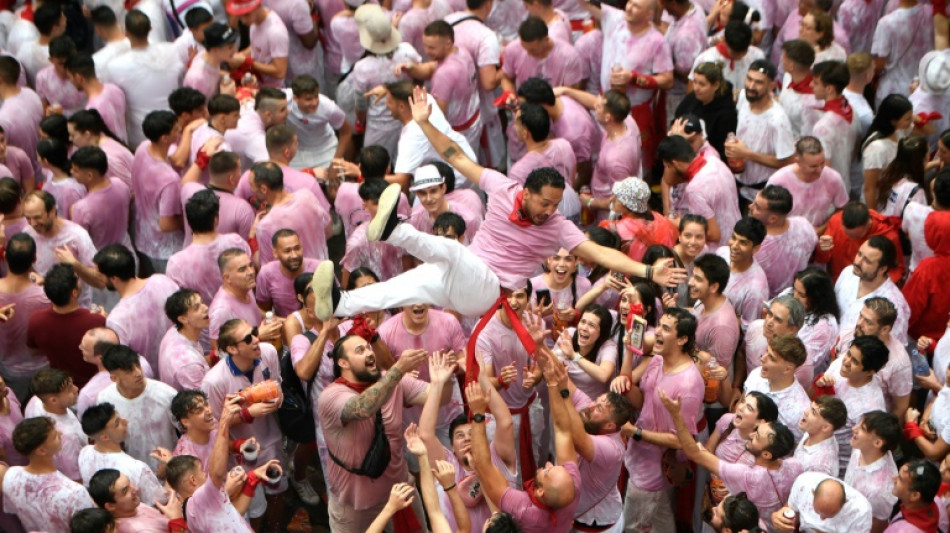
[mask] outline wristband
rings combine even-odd
[[[257,486],[260,482],[260,480],[254,471],[248,473],[244,486],[242,488],[242,493],[249,497],[253,497]]]
[[[240,68],[244,70],[250,71],[253,67],[254,61],[252,56],[251,55],[247,55],[241,67]]]
[[[655,76],[645,75],[634,72],[631,78],[630,84],[637,88],[646,89],[656,89],[658,86]],[[643,81],[642,85],[636,82],[638,79]]]
[[[505,381],[504,380],[502,375],[499,375],[497,379],[499,384],[498,388],[503,390],[508,388],[509,387],[509,383]]]
[[[456,488],[457,485],[458,484],[454,483],[448,487],[444,487],[442,491],[447,492],[455,488]]]
[[[642,436],[643,430],[639,426],[633,435],[633,439],[638,442],[642,440]]]
[[[210,160],[210,156],[203,150],[199,150],[196,156],[195,161],[195,165],[201,169],[206,170],[209,164]]]
[[[357,134],[364,134],[366,130],[366,123],[358,118],[354,122],[354,132]]]
[[[566,399],[570,397],[570,390],[567,388],[562,388],[564,389],[560,389],[559,393],[562,398]]]
[[[486,418],[484,414],[480,413],[477,413],[472,415],[472,421],[475,423],[480,423],[484,422]]]
[[[588,209],[590,209],[593,199],[591,196],[587,201],[585,207]]]
[[[647,280],[652,282],[653,280],[652,275],[653,271],[653,267],[650,265],[645,265],[645,276]]]
[[[250,249],[252,253],[252,255],[259,250],[259,245],[257,240],[256,237],[252,237],[248,239],[248,244]]]
[[[170,520],[167,524],[167,529],[169,533],[177,533],[189,530],[185,518],[178,518]]]
[[[924,433],[919,426],[917,422],[908,422],[904,424],[903,432],[904,438],[908,440],[913,440],[919,437],[925,437]]]
[[[240,413],[241,418],[244,422],[248,424],[253,423],[254,419],[252,415],[249,413],[249,409],[246,407],[242,407]]]
[[[241,448],[243,445],[248,439],[238,439],[234,441],[233,442],[231,446],[232,450],[233,453],[237,454],[241,453]]]

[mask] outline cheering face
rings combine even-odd
[[[579,322],[577,328],[577,339],[578,345],[582,348],[592,347],[599,340],[601,332],[600,319],[595,313],[584,313]]]
[[[804,411],[803,416],[798,425],[802,432],[814,435],[820,431],[825,422],[824,418],[821,415],[821,411],[819,405],[813,401],[809,408]]]
[[[758,422],[758,401],[753,395],[747,395],[737,406],[734,423],[737,428],[744,429],[752,429]]]
[[[731,263],[744,263],[750,260],[753,256],[756,250],[756,245],[749,239],[733,231],[728,243]]]
[[[374,383],[380,379],[381,371],[377,365],[375,355],[372,346],[366,341],[360,337],[353,336],[345,340],[343,350],[344,356],[343,358],[356,379],[359,383]]]
[[[415,191],[416,196],[420,203],[430,215],[437,215],[444,202],[445,192],[446,188],[444,184],[440,184]]]
[[[428,313],[430,306],[425,304],[416,304],[403,307],[403,313],[405,318],[409,325],[416,327],[423,327],[427,325],[428,321]]]
[[[302,245],[298,235],[290,235],[279,238],[274,249],[274,254],[279,261],[282,267],[290,272],[298,272],[303,264],[303,256]]]
[[[549,217],[555,213],[563,195],[563,189],[556,188],[549,185],[544,185],[539,192],[535,193],[526,188],[524,189],[523,200],[523,209],[526,215],[533,225],[541,225],[545,223]]]
[[[466,454],[471,452],[472,437],[472,428],[471,424],[462,424],[454,428],[452,436],[452,448],[457,460],[468,466],[465,457]]]
[[[548,268],[556,283],[563,284],[569,282],[572,275],[577,272],[577,257],[571,254],[566,250],[562,248],[556,255],[552,256],[548,259]]]

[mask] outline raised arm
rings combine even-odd
[[[424,506],[429,518],[429,523],[433,533],[451,533],[449,524],[442,510],[439,502],[434,479],[425,445],[419,437],[418,427],[411,422],[404,433],[407,449],[417,458],[419,466],[419,489],[423,499]],[[456,491],[454,481],[446,488]]]
[[[495,433],[493,441],[496,453],[509,469],[513,471],[517,467],[515,439],[513,419],[509,408],[503,399],[491,383],[490,378],[483,368],[479,375],[479,382],[483,390],[488,392],[488,405],[495,420]],[[479,353],[477,358],[480,365],[483,361],[483,354]]]
[[[429,360],[430,370],[430,382],[420,417],[418,429],[418,436],[424,444],[430,457],[435,461],[445,459],[445,450],[443,445],[436,435],[436,430],[443,389],[450,388],[447,384],[446,373],[434,372],[435,357]],[[453,436],[449,435],[450,441]],[[447,375],[451,378],[451,374]]]
[[[630,275],[648,279],[661,285],[673,287],[686,280],[686,274],[685,269],[673,268],[673,259],[669,258],[661,259],[651,266],[634,261],[621,251],[601,246],[589,240],[585,240],[571,251],[572,254],[605,267],[612,271],[621,272]]]
[[[227,472],[227,465],[229,450],[229,428],[240,419],[241,408],[238,403],[239,399],[235,396],[225,402],[219,418],[218,432],[207,465],[208,474],[215,487],[219,489],[223,486]]]
[[[681,412],[681,404],[679,399],[672,399],[667,396],[663,390],[658,390],[659,397],[664,406],[670,413],[673,419],[676,430],[676,435],[679,441],[681,448],[690,460],[699,465],[704,467],[712,473],[718,475],[720,460],[716,455],[700,447],[687,428]]]
[[[339,325],[340,321],[338,318],[334,317],[323,323],[319,335],[310,346],[304,356],[294,365],[294,370],[300,380],[310,380],[317,371],[321,362],[327,342],[329,342],[330,337]]]
[[[472,382],[466,388],[466,395],[473,421],[472,434],[472,464],[480,480],[483,493],[496,507],[508,486],[506,479],[497,467],[492,462],[488,438],[483,417],[487,407],[487,396],[478,383]],[[481,417],[481,421],[475,420]]]
[[[426,358],[426,352],[422,350],[407,350],[389,371],[375,384],[359,395],[348,400],[344,406],[341,415],[341,419],[344,424],[355,421],[368,419],[374,416],[391,395],[405,373],[413,370]]]
[[[540,345],[538,355],[538,360],[547,383],[551,412],[554,423],[554,433],[555,455],[558,464],[562,465],[576,460],[576,451],[571,432],[571,422],[562,395],[562,391],[567,390],[568,401],[570,394],[569,383],[565,368],[555,357],[548,347]]]
[[[467,157],[461,148],[444,134],[433,126],[429,120],[431,112],[431,104],[428,100],[428,95],[425,89],[418,86],[414,88],[413,94],[410,98],[410,104],[414,121],[418,124],[429,141],[443,159],[462,174],[476,186],[480,186],[480,179],[484,168]]]

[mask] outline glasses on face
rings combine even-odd
[[[247,335],[238,341],[238,344],[243,343],[247,344],[251,344],[251,343],[254,338],[258,338],[258,328],[254,327]]]

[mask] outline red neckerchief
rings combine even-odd
[[[852,121],[853,115],[853,111],[851,107],[844,96],[841,96],[832,100],[826,100],[824,106],[818,109],[825,111],[836,113],[843,118],[850,124]]]
[[[699,154],[690,164],[687,168],[685,173],[687,182],[690,182],[695,176],[706,164],[706,160],[702,154]]]
[[[32,2],[27,2],[24,7],[21,11],[19,15],[21,19],[33,22],[34,18],[34,11],[33,7]]]
[[[901,503],[900,510],[903,517],[907,522],[913,525],[926,533],[938,533],[938,520],[939,516],[937,504],[931,501],[930,505],[914,510],[909,510]]]
[[[798,82],[791,82],[787,88],[801,94],[814,94],[813,88],[811,87],[811,83],[813,79],[813,75],[809,74],[809,75]]]
[[[552,526],[556,528],[557,524],[557,518],[554,510],[549,507],[535,495],[535,479],[534,478],[524,481],[523,488],[528,495],[532,504],[541,509],[548,512]]]
[[[513,209],[509,216],[509,221],[520,227],[529,227],[533,224],[530,219],[524,218],[523,201],[524,190],[520,190],[516,195],[514,199]]]
[[[719,42],[716,46],[716,50],[723,56],[729,60],[729,68],[734,70],[735,66],[735,61],[726,43],[724,42]]]
[[[950,493],[950,483],[945,482],[941,482],[940,487],[939,485],[938,493],[937,495],[941,497],[946,496]]]
[[[363,392],[373,385],[372,383],[368,384],[357,383],[351,382],[342,377],[335,379],[334,383],[342,384],[350,388],[359,393]]]

